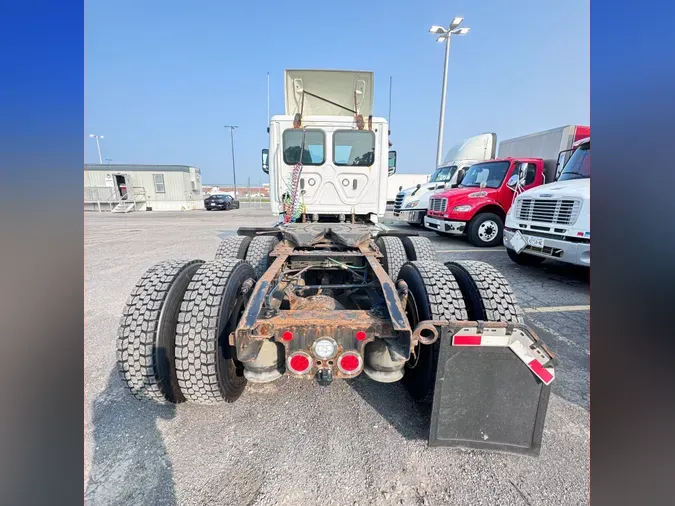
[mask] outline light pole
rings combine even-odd
[[[230,129],[231,138],[232,158],[233,179],[234,187],[234,197],[236,200],[237,196],[236,173],[235,166],[235,155],[234,140],[233,133],[234,129],[238,128],[238,126],[230,125],[223,126]]]
[[[452,35],[463,35],[469,32],[470,28],[457,28],[463,21],[463,17],[455,17],[447,29],[443,27],[435,25],[430,28],[430,33],[438,34],[437,42],[446,42],[442,92],[437,149],[436,165],[440,166],[442,162],[442,147],[444,123],[447,82],[447,73],[450,45],[450,40]]]
[[[101,139],[105,136],[101,135],[90,134],[89,137],[91,138],[95,138],[97,146],[99,161],[100,164],[102,164],[102,159],[100,146],[99,139]]]

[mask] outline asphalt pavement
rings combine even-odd
[[[92,213],[85,214],[85,453],[84,484],[86,503],[92,505],[314,505],[579,505],[588,503],[589,469],[589,271],[549,261],[538,267],[521,267],[510,261],[503,248],[476,249],[463,239],[440,237],[432,232],[416,230],[433,241],[439,260],[470,259],[486,261],[500,270],[509,281],[528,321],[560,359],[545,425],[541,456],[536,458],[472,450],[426,447],[429,414],[413,402],[401,384],[382,385],[362,376],[352,381],[335,381],[328,389],[311,382],[285,377],[269,385],[250,385],[236,403],[210,407],[190,405],[160,406],[135,400],[124,390],[115,370],[115,344],[118,321],[125,301],[138,278],[154,263],[168,258],[212,259],[220,240],[242,226],[269,225],[275,220],[267,208],[245,207],[232,212],[151,212],[122,214]],[[385,225],[406,229],[388,216]]]

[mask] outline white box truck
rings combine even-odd
[[[547,259],[552,259],[571,264],[590,267],[590,137],[576,141],[568,152],[572,153],[569,159],[560,172],[557,181],[522,192],[517,198],[507,214],[503,238],[503,242],[509,256],[515,262],[522,265],[536,265]]]
[[[427,183],[415,185],[402,190],[397,194],[394,206],[394,214],[399,220],[407,223],[412,226],[423,227],[429,204],[429,198],[438,190],[458,186],[467,170],[476,163],[494,158],[496,149],[496,133],[485,133],[462,141],[449,150],[444,159],[444,163],[436,169]]]

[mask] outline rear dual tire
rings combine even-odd
[[[523,323],[522,311],[518,305],[507,281],[498,271],[488,264],[476,261],[456,261],[443,264],[439,262],[409,262],[401,268],[399,278],[408,284],[408,297],[405,310],[412,329],[421,321],[428,320],[441,320],[452,321],[463,320]],[[430,345],[418,345],[407,364],[403,381],[413,398],[419,402],[429,404],[433,401],[441,339]]]
[[[241,259],[221,259],[210,262],[171,260],[162,262],[152,267],[141,277],[126,303],[120,323],[117,342],[117,366],[124,385],[138,399],[166,403],[179,403],[187,400],[201,404],[213,404],[219,402],[232,402],[238,398],[246,384],[242,364],[237,361],[234,347],[229,345],[229,336],[235,329],[246,306],[252,286],[246,288],[245,281],[256,277],[253,268]]]
[[[159,263],[147,270],[135,286],[126,302],[118,331],[117,346],[117,365],[122,381],[131,394],[141,400],[150,400],[162,403],[179,403],[185,401],[178,384],[175,369],[174,343],[179,311],[184,293],[192,278],[203,263],[201,260],[167,260]]]
[[[181,391],[187,400],[200,404],[215,404],[221,402],[233,402],[242,394],[247,382],[243,373],[243,365],[237,361],[235,347],[229,345],[229,335],[235,330],[247,303],[251,291],[243,289],[244,281],[255,278],[253,268],[243,260],[221,259],[203,264],[195,274],[185,293],[178,317],[175,346],[177,380]]]

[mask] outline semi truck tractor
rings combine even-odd
[[[426,184],[420,184],[401,190],[396,196],[394,207],[394,214],[399,220],[407,223],[412,226],[423,227],[431,195],[441,189],[455,187],[460,183],[466,171],[477,162],[495,158],[496,135],[492,133],[485,133],[462,141],[449,150],[442,165],[436,169]]]
[[[408,174],[396,173],[388,177],[387,198],[387,204],[394,204],[396,200],[397,195],[401,192],[403,188],[414,187],[419,184],[421,185],[426,183],[429,181],[431,174]]]
[[[547,259],[552,259],[571,264],[590,267],[590,137],[575,142],[571,156],[555,182],[524,192],[518,196],[506,217],[503,242],[509,256],[515,262],[522,265],[536,265]]]
[[[562,127],[503,141],[499,145],[499,159],[472,165],[457,188],[452,188],[436,193],[431,197],[424,226],[442,235],[466,235],[471,243],[478,247],[489,247],[502,244],[505,218],[518,194],[555,180],[573,149],[573,144],[580,136],[589,134],[589,127],[567,125]]]
[[[388,126],[384,119],[373,116],[373,76],[371,72],[287,70],[285,113],[271,118],[268,147],[263,150],[263,171],[270,173],[271,211],[278,223],[264,227],[243,227],[220,243],[214,258],[165,260],[149,268],[136,285],[123,310],[117,342],[118,367],[126,387],[136,398],[166,403],[217,404],[237,401],[248,383],[273,382],[285,375],[329,387],[334,381],[351,380],[363,375],[379,383],[404,382],[408,393],[393,389],[390,395],[405,395],[432,406],[429,445],[471,447],[537,455],[540,449],[551,384],[555,379],[555,357],[525,322],[506,279],[489,264],[473,261],[438,262],[430,240],[412,233],[395,233],[378,223],[384,213],[386,178],[395,171],[395,153],[388,151]]]

